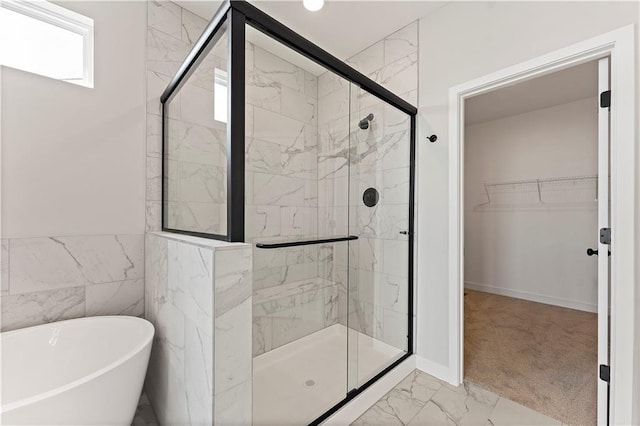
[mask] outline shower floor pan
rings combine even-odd
[[[373,338],[352,330],[349,336],[351,340],[350,345],[358,353],[349,357],[352,361],[348,363],[347,350],[347,326],[336,324],[253,358],[253,425],[306,425],[345,398],[347,391],[347,377],[353,377],[357,374],[358,384],[362,384],[403,355],[403,351]],[[357,339],[357,344],[352,340]]]

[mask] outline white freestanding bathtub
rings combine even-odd
[[[0,425],[130,425],[134,416],[146,372],[154,331],[152,324],[141,318],[122,316],[104,316],[69,320],[0,333],[1,376],[0,399]]]

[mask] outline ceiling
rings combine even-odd
[[[251,3],[304,37],[341,59],[347,59],[372,44],[414,21],[447,4],[440,1],[369,1],[325,0],[324,8],[317,12],[309,12],[303,6],[301,0],[278,1],[262,0],[252,0]],[[173,0],[179,5],[207,19],[211,18],[221,3],[220,1],[211,1]]]
[[[597,96],[598,90],[598,77],[597,60],[549,74],[520,83],[470,98],[465,102],[465,124],[469,125],[520,114],[540,109]]]

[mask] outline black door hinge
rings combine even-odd
[[[600,365],[599,368],[599,378],[604,381],[608,383],[610,382],[610,367],[607,365]]]
[[[601,228],[600,231],[600,243],[605,244],[611,244],[611,228]]]
[[[600,96],[600,107],[603,108],[609,108],[611,104],[611,92],[612,91],[608,90],[606,91],[601,93]]]

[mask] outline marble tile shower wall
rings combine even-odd
[[[360,237],[357,243],[323,248],[325,263],[318,266],[322,277],[338,283],[338,300],[348,299],[349,303],[339,303],[339,322],[349,325],[368,335],[404,349],[406,341],[407,290],[407,276],[408,248],[407,238],[399,233],[408,229],[409,160],[409,122],[407,116],[355,87],[350,87],[346,81],[330,73],[323,73],[318,80],[319,110],[319,174],[318,178],[319,232],[328,234],[355,233]],[[418,23],[414,22],[347,60],[349,64],[410,103],[417,106],[418,72]],[[369,187],[377,188],[380,194],[380,202],[373,209],[362,204],[362,192]],[[357,121],[373,112],[375,117],[368,130],[358,130]],[[348,274],[351,278],[347,294],[346,283]]]
[[[248,241],[273,240],[287,240],[312,237],[318,235],[317,181],[318,177],[318,144],[317,76],[274,55],[261,47],[248,43],[247,48],[247,72],[246,217],[246,229]],[[310,246],[271,250],[258,249],[254,247],[254,341],[253,352],[256,356],[331,325],[337,321],[335,284],[319,278],[318,263],[319,250],[317,246]]]
[[[1,307],[0,330],[4,331],[56,321],[94,315],[127,315],[142,316],[144,308],[144,248],[143,235],[90,235],[53,237],[1,239],[1,288],[0,299]]]
[[[247,135],[246,146],[246,233],[248,242],[272,239],[292,239],[317,235],[317,93],[317,77],[258,46],[247,44],[246,57]],[[317,277],[317,247],[312,246],[281,250],[254,250],[254,290],[261,289]]]

